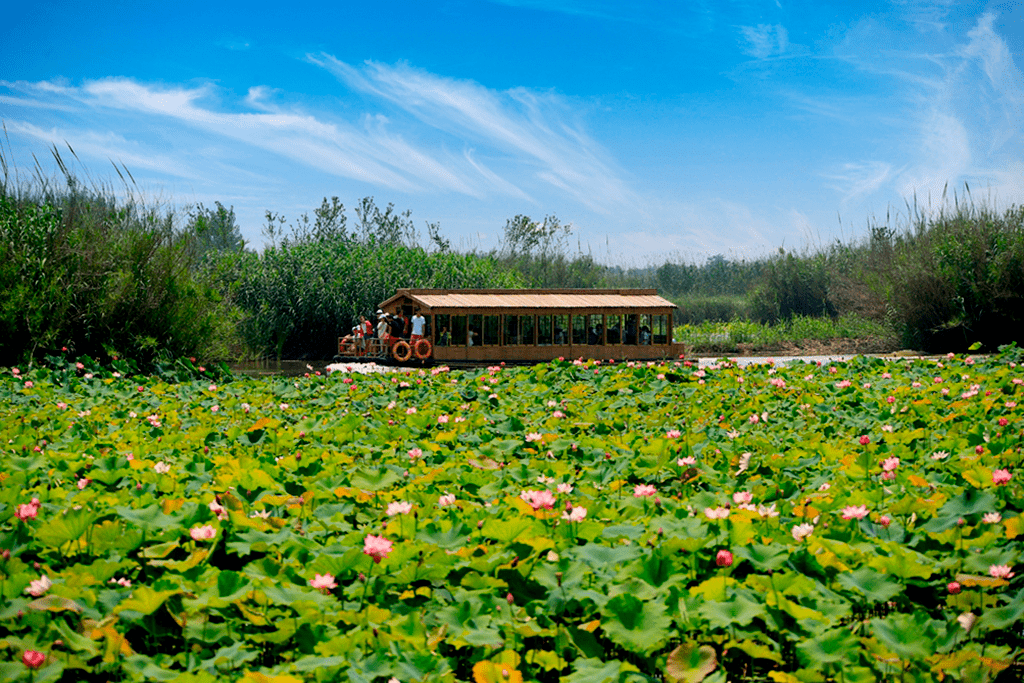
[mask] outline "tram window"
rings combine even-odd
[[[544,346],[552,344],[552,315],[541,315],[537,317],[537,344]]]
[[[468,316],[467,346],[480,346],[482,339],[482,332],[483,316],[479,314],[473,314]]]
[[[467,342],[467,316],[456,316],[451,316],[451,346],[465,346]]]
[[[569,320],[567,315],[556,315],[554,318],[554,345],[567,345],[568,324]]]
[[[587,343],[591,345],[604,345],[604,316],[600,314],[593,314],[588,317],[588,323],[587,334],[588,336]]]
[[[621,334],[622,316],[616,314],[606,316],[607,325],[606,340],[606,344],[621,344]]]
[[[639,314],[639,343],[642,345],[650,345],[652,332],[651,329],[651,318],[650,314]]]
[[[483,345],[494,346],[499,344],[500,317],[496,315],[488,315],[483,317],[483,330],[482,341]]]
[[[521,332],[522,344],[527,345],[535,345],[535,316],[531,315],[523,315],[519,317],[519,321]]]
[[[653,337],[653,343],[657,345],[662,345],[667,343],[667,315],[652,315],[652,321],[653,325],[652,329]]]
[[[504,315],[504,332],[503,343],[506,345],[520,345],[523,343],[520,331],[520,325],[519,320],[520,316],[514,315]]]
[[[435,346],[446,346],[451,344],[451,316],[447,315],[437,315],[428,317],[434,324],[434,328],[437,332],[437,337],[432,339]]]
[[[638,340],[638,329],[637,320],[638,316],[635,314],[628,314],[624,316],[625,318],[625,325],[623,335],[623,343],[629,345],[636,345]]]
[[[572,318],[571,343],[575,345],[582,345],[587,343],[587,325],[586,316],[580,315],[573,315]]]

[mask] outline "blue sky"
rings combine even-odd
[[[97,180],[117,179],[110,162],[126,165],[151,203],[233,205],[245,237],[258,248],[266,209],[293,218],[335,195],[349,208],[364,195],[409,211],[424,235],[426,221],[437,222],[456,246],[486,250],[497,245],[508,217],[555,215],[574,226],[574,241],[604,262],[638,266],[671,258],[700,261],[718,252],[736,258],[860,237],[871,219],[906,210],[906,200],[938,206],[944,186],[1002,206],[1024,202],[1024,3],[954,1],[804,2],[649,2],[561,0],[310,2],[284,13],[277,3],[109,2],[25,3],[7,8],[0,30],[0,116],[6,128],[5,154],[23,176],[32,172],[35,155],[50,173],[49,146],[75,149],[78,171]]]

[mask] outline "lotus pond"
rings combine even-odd
[[[746,681],[1017,680],[1022,639],[1021,477],[1023,354],[1013,346],[993,357],[887,361],[860,357],[837,363],[738,366],[725,359],[703,370],[684,362],[603,364],[567,361],[517,368],[253,379],[218,375],[182,360],[177,377],[151,377],[59,359],[32,371],[8,369],[0,380],[0,430],[4,452],[0,488],[0,679],[30,681],[292,681],[554,683]]]

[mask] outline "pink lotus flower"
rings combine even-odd
[[[792,534],[795,540],[801,541],[810,536],[814,530],[814,525],[809,523],[802,523],[804,524],[797,525],[792,528]]]
[[[423,451],[419,447],[415,447],[408,450],[407,455],[413,460],[420,459],[423,455]]]
[[[153,466],[154,471],[160,474],[165,474],[169,473],[170,469],[170,465],[164,462],[158,462]]]
[[[449,421],[449,416],[447,415],[440,415],[437,419],[438,424],[447,424]]]
[[[989,575],[998,579],[1007,579],[1011,578],[1015,575],[1011,570],[1011,566],[1007,565],[991,565],[989,568]]]
[[[983,522],[991,524],[996,524],[1002,521],[1001,513],[997,512],[991,512],[983,515],[982,520]]]
[[[22,660],[23,664],[30,669],[38,669],[46,662],[46,655],[40,651],[32,650],[27,650],[23,653]]]
[[[573,488],[572,484],[566,483],[561,483],[556,486],[556,491],[561,494],[568,494],[572,492]]]
[[[704,513],[709,520],[724,519],[728,517],[730,512],[728,508],[720,506],[713,508],[709,507],[705,509]]]
[[[572,509],[562,513],[562,519],[572,522],[580,522],[587,516],[587,509],[581,506],[577,506],[572,508]]]
[[[381,560],[387,558],[393,547],[393,543],[382,536],[368,535],[364,542],[364,554],[371,556],[375,563],[380,563]]]
[[[681,467],[687,467],[692,466],[696,464],[696,459],[692,456],[687,456],[677,460],[677,465]]]
[[[326,594],[333,589],[338,587],[334,576],[328,573],[329,574],[315,574],[314,578],[309,581],[310,587],[317,589]]]
[[[747,492],[737,492],[733,494],[733,502],[739,505],[742,504],[750,504],[753,499],[753,495],[751,492]]]
[[[216,515],[219,520],[226,520],[228,517],[228,513],[227,509],[214,500],[209,503],[209,509]]]
[[[408,514],[412,509],[412,503],[402,501],[390,502],[386,510],[386,515],[390,517],[400,514]]]
[[[556,410],[552,413],[552,417],[556,419],[561,419],[565,417],[565,414],[560,410]]]
[[[891,518],[887,515],[880,516],[878,521],[883,527],[888,528],[891,523]]]
[[[537,442],[542,440],[543,438],[542,434],[536,432],[532,432],[525,435],[525,440],[528,442]]]
[[[634,497],[638,498],[645,497],[650,497],[656,495],[657,491],[653,485],[641,484],[637,484],[634,488]]]
[[[1008,469],[998,469],[993,471],[992,476],[992,482],[996,485],[1002,485],[1007,483],[1011,480],[1012,476]]]
[[[554,495],[548,490],[541,491],[527,490],[520,493],[520,498],[529,504],[534,510],[545,509],[553,509],[556,500]]]
[[[38,498],[33,498],[30,503],[19,505],[15,514],[17,518],[23,521],[27,521],[36,518],[40,507],[40,503]]]
[[[866,445],[870,444],[870,437],[867,435],[863,435],[859,437],[859,441],[860,445]]]
[[[217,532],[216,528],[211,525],[206,525],[193,528],[190,531],[191,538],[196,541],[211,540],[215,538]]]
[[[723,549],[724,550],[719,550],[716,556],[716,564],[720,567],[727,567],[732,565],[733,561],[733,556],[731,552]]]
[[[447,494],[447,493],[439,497],[438,506],[443,507],[447,507],[455,504],[456,500],[456,496],[453,494]]]
[[[862,519],[868,515],[868,510],[866,506],[860,505],[862,506],[847,506],[842,509],[842,518],[847,520],[854,519]]]
[[[82,478],[77,481],[77,488],[80,490],[84,490],[91,482],[91,480],[87,478]]]
[[[774,501],[770,506],[758,505],[757,510],[758,514],[763,518],[774,518],[779,516],[779,513],[776,509]]]
[[[955,595],[961,593],[961,585],[958,581],[954,581],[947,584],[947,590],[949,594]]]
[[[673,429],[666,432],[666,438],[671,439],[675,439],[680,438],[681,434],[680,430]]]
[[[45,594],[49,590],[53,583],[44,575],[38,579],[30,581],[29,586],[23,591],[34,597],[39,597]]]

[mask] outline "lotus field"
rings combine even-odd
[[[1024,371],[1019,350],[1012,346],[996,356],[746,366],[723,360],[703,369],[688,362],[614,363],[559,361],[533,367],[450,371],[446,368],[372,375],[339,373],[264,379],[221,376],[183,362],[174,381],[57,359],[43,369],[5,371],[0,383],[3,466],[0,475],[0,679],[7,681],[291,681],[555,683],[743,681],[1017,680],[1024,610],[1020,460]]]

